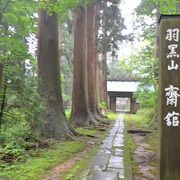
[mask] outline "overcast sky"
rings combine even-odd
[[[133,33],[133,24],[135,19],[133,15],[134,11],[135,8],[140,4],[141,0],[123,0],[121,5],[121,9],[122,15],[125,19],[125,24],[127,28],[127,29],[123,31],[123,34]],[[120,50],[119,54],[120,58],[122,57],[130,54],[132,50],[132,46],[131,43],[129,44],[126,43],[120,46]]]

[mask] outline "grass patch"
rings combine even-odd
[[[70,120],[71,116],[71,109],[66,109],[65,112],[66,117],[68,121]]]
[[[35,180],[41,180],[43,177],[45,172],[49,169],[65,161],[70,158],[75,154],[83,150],[85,146],[83,143],[72,141],[67,141],[69,142],[65,142],[57,143],[52,147],[48,149],[38,150],[38,152],[36,152],[36,157],[32,157],[28,159],[25,163],[17,163],[13,165],[4,167],[0,169],[0,177],[6,178],[12,180],[30,180],[28,179]],[[0,166],[3,165],[5,164],[0,164]]]
[[[92,135],[92,136],[97,134],[98,132],[98,130],[94,129],[90,129],[80,128],[76,128],[76,130],[79,134],[84,135]]]
[[[117,119],[119,115],[118,113],[108,112],[106,115],[108,120],[113,121]]]
[[[133,141],[133,139],[131,135],[127,132],[128,130],[131,125],[130,121],[126,119],[126,116],[125,119],[125,143],[124,156],[125,172],[125,179],[132,180],[133,178],[133,174],[137,174],[138,168],[137,170],[137,164],[133,159],[134,153],[137,147],[137,146]],[[135,166],[136,168],[134,168]]]
[[[152,109],[143,109],[139,110],[136,114],[127,114],[126,113],[125,118],[128,123],[128,127],[126,128],[139,128],[148,129],[152,127],[150,127],[151,125],[153,120],[153,116],[154,110]]]

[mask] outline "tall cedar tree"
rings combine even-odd
[[[73,86],[72,107],[72,111],[71,122],[76,126],[83,126],[91,124],[96,124],[96,122],[89,108],[88,88],[87,57],[87,20],[86,15],[87,17],[87,12],[85,8],[79,8],[76,12],[75,16],[74,29],[74,56],[73,77]]]
[[[99,120],[100,118],[98,112],[97,90],[96,86],[97,86],[96,80],[97,74],[97,49],[96,34],[97,36],[96,29],[96,10],[97,2],[93,3],[87,8],[87,63],[88,81],[88,87],[89,105],[90,111],[91,111],[95,118],[95,119]]]
[[[41,134],[47,138],[63,139],[66,138],[67,133],[69,128],[62,106],[61,88],[60,79],[60,68],[59,59],[58,26],[58,19],[56,14],[48,15],[47,11],[40,9],[39,12],[39,18],[38,49],[38,73],[40,80],[40,94],[44,97],[45,101],[45,110],[43,116],[44,122],[40,128]]]

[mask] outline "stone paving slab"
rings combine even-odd
[[[123,157],[115,156],[110,156],[109,163],[108,161],[107,167],[110,168],[118,168],[116,169],[120,168],[124,168],[123,159]]]
[[[107,171],[117,172],[118,173],[118,177],[121,179],[124,179],[124,169],[117,169],[111,168],[107,168]]]
[[[100,148],[103,149],[112,149],[113,143],[105,143],[101,145]]]
[[[124,143],[118,142],[114,142],[113,145],[113,147],[120,147],[118,148],[124,147]]]
[[[109,171],[104,172],[98,171],[96,173],[91,176],[90,176],[89,180],[117,180],[118,178],[118,173],[117,172]]]
[[[109,149],[99,149],[97,154],[95,155],[98,156],[108,156],[112,155],[112,151]]]
[[[113,153],[115,156],[119,156],[123,157],[124,155],[124,150],[117,148],[115,148]]]
[[[120,116],[116,121],[113,126],[110,130],[107,136],[103,141],[96,155],[93,159],[92,163],[89,169],[88,175],[86,176],[87,180],[113,180],[124,179],[124,157],[123,159],[124,153],[124,149],[123,151],[124,143],[124,124],[123,117]]]
[[[90,171],[97,170],[98,169],[103,171],[104,170],[105,170],[109,159],[109,155],[105,155],[103,156],[95,156],[93,159],[93,161],[90,167]]]

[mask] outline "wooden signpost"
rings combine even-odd
[[[160,61],[159,84],[159,126],[160,140],[159,163],[159,175],[158,180],[180,180],[180,15],[161,15],[159,22],[159,57]]]

